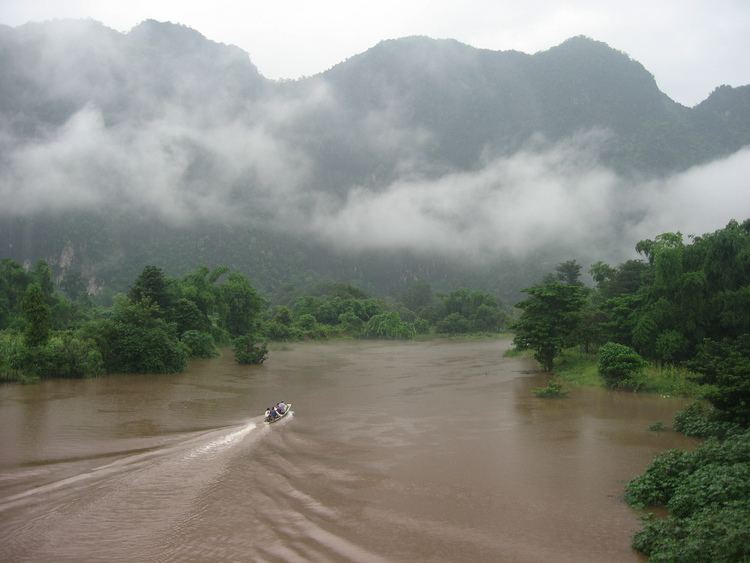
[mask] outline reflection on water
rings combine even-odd
[[[194,362],[184,374],[161,376],[116,376],[84,381],[54,381],[32,386],[0,387],[0,560],[59,561],[103,560],[478,561],[638,561],[628,544],[639,518],[622,500],[624,482],[643,470],[654,453],[668,447],[689,447],[691,442],[671,432],[648,432],[648,425],[658,420],[668,423],[681,401],[580,388],[563,400],[536,399],[530,391],[544,380],[526,360],[501,357],[508,341],[487,340],[466,342],[297,344],[273,353],[263,367],[238,366],[227,353],[220,359]],[[269,427],[261,421],[266,406],[282,399],[293,402],[293,415]]]

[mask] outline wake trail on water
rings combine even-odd
[[[113,460],[0,499],[0,513],[5,521],[0,537],[0,560],[15,559],[30,554],[39,560],[64,556],[68,546],[76,545],[77,554],[88,542],[99,553],[115,552],[125,542],[133,541],[147,558],[158,553],[162,535],[192,519],[223,481],[224,473],[235,458],[247,455],[271,429],[258,416],[240,424],[181,436],[167,444],[125,455]],[[56,463],[60,466],[56,471],[52,463],[51,476],[72,469],[65,463]]]
[[[186,462],[208,456],[214,456],[218,451],[225,450],[241,444],[244,439],[255,431],[258,438],[269,430],[261,420],[254,419],[239,425],[196,433],[192,432],[168,444],[130,450],[124,455],[117,452],[107,452],[106,457],[118,457],[107,463],[89,468],[82,472],[30,488],[22,492],[0,499],[0,513],[24,503],[36,497],[60,490],[86,486],[92,481],[97,481],[116,476],[125,472],[141,470],[152,464],[167,463],[172,459],[179,459]],[[64,466],[68,462],[63,459],[46,465],[48,468],[55,465]],[[23,472],[14,476],[14,480],[22,480],[24,476]],[[25,472],[32,476],[37,472],[32,469]],[[91,456],[95,459],[101,456]]]

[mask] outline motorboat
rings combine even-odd
[[[264,422],[265,422],[269,424],[276,422],[277,422],[287,416],[291,411],[292,404],[288,403],[284,412],[278,416],[273,418],[269,417],[264,417]]]

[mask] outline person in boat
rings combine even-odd
[[[271,415],[271,411],[269,407],[267,407],[264,418],[267,420],[270,419]]]
[[[277,410],[280,414],[284,414],[287,408],[287,406],[284,401],[280,401],[282,402],[279,402],[276,408]]]

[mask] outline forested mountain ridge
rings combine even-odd
[[[0,108],[4,118],[24,132],[62,123],[87,104],[100,108],[109,122],[152,117],[174,108],[216,112],[215,117],[253,117],[252,105],[262,97],[299,99],[322,80],[340,103],[336,111],[361,117],[397,104],[402,125],[422,128],[435,136],[428,156],[456,165],[472,166],[487,147],[506,153],[518,148],[531,134],[540,133],[554,139],[591,127],[609,128],[619,137],[606,156],[619,167],[659,173],[684,168],[731,152],[750,142],[750,88],[722,86],[695,108],[685,108],[660,92],[652,75],[639,63],[601,42],[579,36],[537,54],[479,49],[451,40],[411,37],[384,41],[316,76],[280,83],[263,77],[247,55],[237,47],[214,43],[188,27],[148,20],[124,35],[93,21],[64,20],[11,28],[0,25]],[[329,122],[317,132],[345,147],[350,141],[344,125]],[[314,112],[300,117],[311,128],[319,118]]]
[[[435,249],[426,252],[412,247],[332,249],[329,241],[341,232],[326,230],[333,219],[346,219],[349,204],[370,193],[388,193],[403,183],[447,179],[458,182],[499,158],[510,158],[542,143],[544,148],[593,131],[599,135],[592,160],[625,177],[648,178],[671,174],[730,154],[750,143],[750,87],[721,87],[697,107],[685,108],[660,91],[653,77],[642,65],[603,43],[579,36],[535,55],[477,49],[456,41],[414,37],[385,41],[315,76],[289,81],[266,80],[243,50],[208,40],[198,32],[180,25],[146,21],[124,35],[93,21],[58,21],[14,27],[0,26],[0,193],[0,246],[2,254],[21,261],[45,258],[58,269],[79,268],[95,287],[130,280],[146,263],[159,263],[175,275],[198,262],[226,264],[250,274],[262,289],[269,290],[290,279],[329,278],[352,281],[383,292],[405,280],[426,277],[439,285],[509,286],[518,289],[529,282],[499,259],[468,267]],[[427,213],[443,217],[442,205],[437,194]],[[547,255],[539,271],[562,258]],[[460,226],[472,219],[451,217],[447,220]]]

